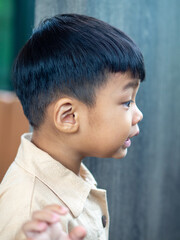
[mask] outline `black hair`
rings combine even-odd
[[[96,99],[95,90],[107,81],[107,73],[125,72],[129,70],[134,78],[139,78],[142,82],[145,77],[145,73],[143,57],[140,51],[133,41],[124,33],[104,22],[91,17],[75,14],[62,14],[46,19],[40,23],[38,27],[34,30],[32,35],[20,52],[15,61],[13,69],[13,78],[15,91],[21,102],[24,112],[30,123],[34,128],[38,128],[43,121],[47,106],[63,94],[73,97],[81,101],[90,107],[94,105]]]

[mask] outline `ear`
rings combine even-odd
[[[73,100],[68,98],[62,98],[57,101],[54,107],[54,123],[57,129],[62,132],[67,133],[73,133],[78,131],[79,127],[79,117],[78,112],[75,111],[75,106]]]

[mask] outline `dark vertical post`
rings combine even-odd
[[[180,234],[180,132],[180,100],[179,102],[180,88],[179,80],[180,72],[180,33],[179,29],[180,17],[179,11],[180,7],[180,1],[176,0],[159,0],[145,1],[105,0],[101,1],[93,0],[68,0],[64,1],[56,0],[36,0],[35,25],[41,18],[59,13],[68,13],[72,12],[84,14],[96,17],[109,23],[121,29],[131,36],[140,48],[144,54],[147,71],[147,76],[146,80],[142,85],[137,99],[137,103],[144,114],[144,119],[140,126],[141,130],[141,134],[133,140],[133,143],[126,158],[121,160],[107,159],[97,159],[91,158],[84,160],[97,179],[99,186],[108,190],[108,197],[111,220],[110,235],[110,240],[180,240]]]
[[[14,35],[14,56],[17,56],[17,54],[22,47],[30,36],[32,32],[32,30],[34,26],[34,18],[35,4],[35,0],[25,0],[27,1],[19,0],[15,0],[14,3],[14,23],[13,27],[14,27],[13,31]]]

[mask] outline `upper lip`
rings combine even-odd
[[[131,138],[135,136],[139,135],[140,131],[138,130],[136,133],[128,137]]]

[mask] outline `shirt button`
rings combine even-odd
[[[107,219],[105,215],[103,215],[102,218],[102,224],[105,229],[106,225]]]

